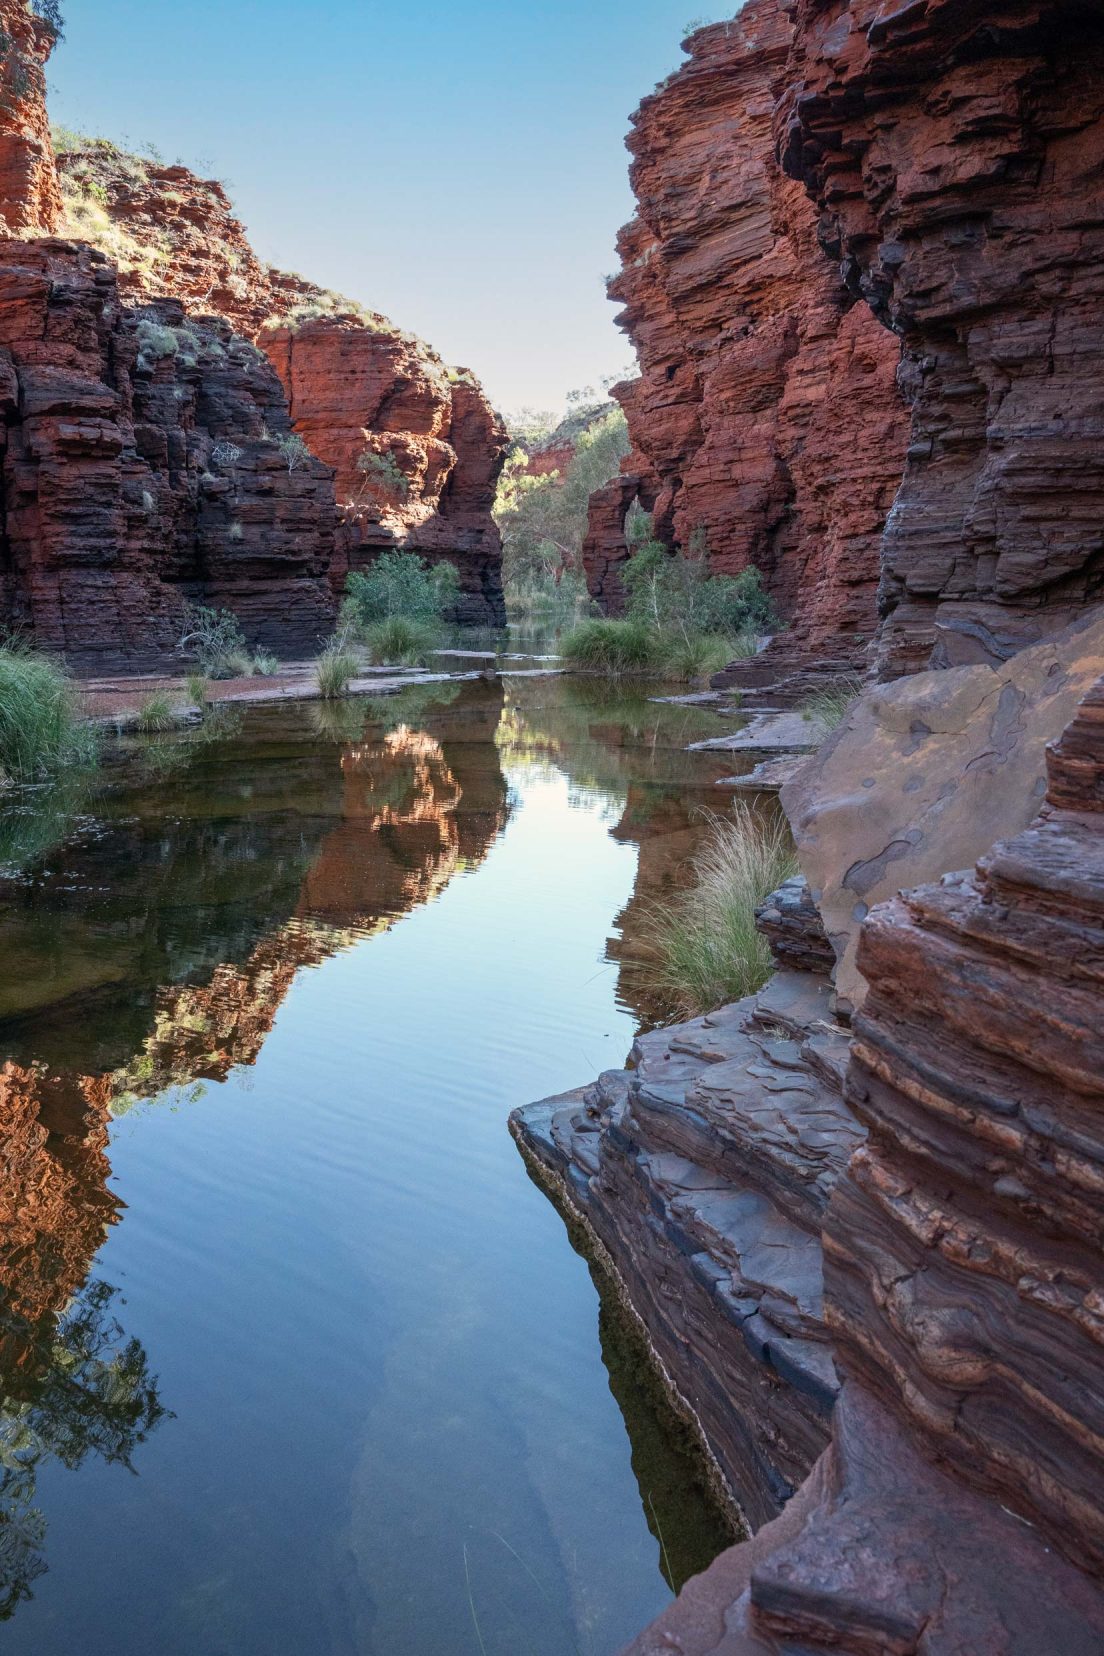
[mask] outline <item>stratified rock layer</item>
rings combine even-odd
[[[820,1222],[831,1188],[861,1132],[840,1094],[847,1039],[830,1026],[826,980],[801,972],[782,972],[763,993],[708,1017],[638,1038],[630,1071],[609,1071],[592,1087],[514,1113],[511,1124],[518,1140],[598,1239],[671,1384],[695,1417],[727,1488],[753,1527],[775,1517],[825,1447],[837,1384],[822,1314]]]
[[[435,562],[448,558],[459,570],[461,590],[455,619],[499,626],[505,619],[501,579],[501,540],[492,516],[497,481],[509,445],[505,429],[470,371],[452,369],[424,342],[350,300],[259,262],[221,184],[196,177],[186,168],[145,161],[101,142],[60,157],[67,230],[95,242],[119,264],[122,294],[144,302],[169,292],[203,311],[216,313],[266,352],[284,384],[295,430],[333,470],[342,529],[331,578],[340,593],[349,567],[361,567],[385,549],[411,550]]]
[[[29,236],[54,233],[59,223],[62,205],[46,106],[45,65],[56,40],[50,25],[30,12],[25,0],[0,0],[0,235]]]
[[[1104,15],[1091,0],[918,0],[795,0],[796,40],[789,92],[777,120],[787,171],[805,180],[821,209],[821,239],[849,283],[903,340],[903,381],[913,406],[908,465],[884,541],[882,666],[885,673],[1003,657],[1061,628],[1086,601],[1104,596],[1104,339],[1100,326],[1104,289]]]
[[[734,21],[701,30],[686,44],[691,60],[639,108],[629,141],[638,216],[620,235],[621,270],[609,290],[625,307],[620,319],[637,349],[643,377],[614,391],[626,411],[633,446],[620,479],[597,497],[585,554],[592,592],[616,607],[625,511],[637,493],[654,512],[657,532],[669,545],[705,545],[712,571],[731,574],[755,563],[792,628],[794,651],[853,657],[875,628],[880,535],[900,477],[908,421],[895,382],[899,345],[849,293],[817,245],[815,215],[801,188],[783,176],[775,159],[771,125],[776,96],[784,84],[792,28],[776,0],[752,0]]]
[[[715,1563],[632,1648],[635,1656],[742,1656],[765,1651],[915,1652],[924,1656],[1089,1656],[1104,1646],[1104,1417],[1098,1378],[1104,1335],[1104,1129],[1104,678],[1091,688],[1048,761],[1047,803],[1029,828],[992,849],[976,868],[877,907],[863,926],[859,961],[872,989],[856,1021],[844,1094],[864,1133],[824,1212],[824,1318],[843,1380],[828,1453],[782,1520]]]
[[[4,510],[0,531],[0,618],[81,665],[114,665],[157,656],[173,648],[182,633],[185,600],[231,608],[240,618],[249,642],[286,651],[309,649],[332,627],[333,491],[329,469],[309,457],[291,467],[279,441],[291,432],[282,387],[264,356],[216,320],[196,323],[171,301],[131,311],[119,303],[115,272],[99,254],[73,243],[8,241],[0,271],[0,388]]]

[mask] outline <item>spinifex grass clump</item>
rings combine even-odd
[[[587,670],[604,673],[612,677],[659,673],[665,657],[663,643],[655,631],[644,622],[635,620],[588,619],[582,622],[561,642],[561,654],[568,664]]]
[[[319,691],[323,699],[331,700],[347,696],[351,681],[355,678],[358,666],[357,656],[346,633],[340,632],[333,637],[319,655],[316,666],[316,674]]]
[[[694,1017],[758,991],[771,975],[772,960],[768,944],[755,927],[755,910],[772,891],[799,870],[786,823],[778,817],[765,821],[744,804],[737,804],[731,816],[710,816],[706,840],[693,859],[694,884],[687,891],[651,911],[645,944],[656,962],[654,980],[683,1015]]]
[[[436,648],[441,638],[436,624],[397,615],[366,626],[363,635],[373,662],[379,664],[418,665]]]
[[[827,736],[844,722],[852,705],[862,692],[862,681],[855,674],[843,676],[804,702],[801,709],[803,716],[813,725],[816,736]]]
[[[132,728],[145,733],[159,733],[173,728],[181,722],[180,717],[169,694],[163,691],[156,691],[146,697],[130,721]]]
[[[94,732],[81,718],[75,687],[63,667],[50,659],[18,644],[0,645],[0,775],[21,783],[55,775],[67,766],[94,762],[96,747]]]

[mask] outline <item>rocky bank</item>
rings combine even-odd
[[[532,1168],[588,1226],[753,1538],[720,1557],[631,1648],[633,1656],[845,1652],[860,1656],[1085,1656],[1104,1647],[1104,1457],[1098,1374],[1102,1346],[1104,830],[1104,672],[1097,363],[1104,293],[1101,15],[1084,4],[752,0],[736,20],[692,37],[689,64],[642,106],[631,143],[640,216],[622,235],[623,273],[614,281],[641,352],[642,379],[620,391],[635,446],[621,477],[594,500],[589,547],[594,587],[614,603],[621,522],[634,497],[652,506],[668,543],[685,545],[708,505],[698,458],[744,423],[761,446],[724,471],[710,555],[760,563],[783,605],[792,542],[746,541],[744,502],[776,463],[788,396],[740,373],[783,314],[740,309],[795,246],[796,182],[808,189],[827,283],[838,302],[831,338],[882,324],[909,411],[893,415],[898,471],[862,566],[878,678],[782,792],[806,878],[774,894],[759,913],[779,970],[757,997],[638,1040],[627,1069],[515,1114],[511,1125]],[[837,413],[865,470],[842,471],[822,444],[827,523],[854,524],[851,480],[870,504],[887,473],[866,454],[867,401],[854,391]],[[753,684],[845,650],[808,624],[826,588],[803,575],[788,645],[753,665]],[[739,393],[710,434],[722,358]],[[715,323],[725,305],[740,323],[727,340]],[[717,302],[712,335],[687,326]],[[801,464],[786,472],[799,507]]]

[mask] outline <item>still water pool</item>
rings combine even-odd
[[[608,1656],[729,1540],[693,1455],[653,1389],[631,1334],[527,1172],[506,1130],[508,1110],[622,1063],[636,1029],[657,1016],[634,945],[642,910],[678,876],[724,766],[684,745],[719,728],[712,714],[553,678],[446,685],[339,708],[255,707],[195,736],[148,742],[108,766],[94,794],[38,798],[33,814],[1,823],[0,1189],[0,1646],[18,1656]]]

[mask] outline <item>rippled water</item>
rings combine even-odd
[[[634,1341],[525,1169],[505,1127],[509,1109],[621,1064],[636,1028],[656,1014],[631,944],[641,908],[677,877],[722,766],[683,747],[718,728],[712,715],[557,679],[498,684],[452,684],[343,708],[256,707],[195,737],[146,743],[109,768],[96,795],[39,796],[33,814],[0,822],[0,935],[5,969],[0,998],[0,1291],[0,1640],[5,1651],[43,1656],[552,1656],[612,1653],[728,1540],[676,1424],[656,1397]]]

